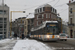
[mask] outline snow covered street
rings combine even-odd
[[[0,50],[12,50],[13,48],[13,47],[17,41],[13,39],[3,39],[5,40],[0,40]]]
[[[27,39],[25,40],[18,40],[14,47],[13,46],[13,50],[53,50],[51,48],[46,46],[46,45],[41,42],[35,41],[37,40],[31,40]]]

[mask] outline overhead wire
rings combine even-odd
[[[54,6],[61,0],[59,0],[52,6]]]
[[[25,10],[30,9],[41,5],[37,5],[29,8],[23,9]],[[51,0],[53,1],[50,1],[46,3],[43,3],[45,4],[50,3],[55,1],[56,0]],[[43,5],[44,4],[42,4],[42,5]]]

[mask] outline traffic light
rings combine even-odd
[[[25,11],[22,12],[25,13]]]

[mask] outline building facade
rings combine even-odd
[[[27,36],[28,28],[27,29],[28,23],[26,17],[21,17],[23,18],[14,19],[16,20],[12,22],[12,30],[13,32],[18,34],[20,37],[21,33],[24,33],[25,36]]]
[[[50,5],[48,4],[44,4],[46,5],[42,5],[35,9],[35,12],[34,16],[35,14],[34,21],[34,27],[40,25],[42,22],[47,21],[52,21],[53,19],[53,21],[57,20],[57,10]]]
[[[0,7],[0,34],[3,34],[2,38],[7,38],[8,37],[9,29],[9,7],[6,5],[3,6],[2,4]]]
[[[35,27],[34,26],[34,15],[35,14],[31,13],[27,16],[26,20],[27,18],[28,24],[28,35],[31,31],[31,28]]]
[[[69,32],[68,32],[70,37],[73,38],[75,38],[75,0],[69,0],[68,7],[69,5],[69,15],[68,28]]]

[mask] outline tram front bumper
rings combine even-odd
[[[44,38],[43,41],[58,41],[60,39],[58,38]]]

